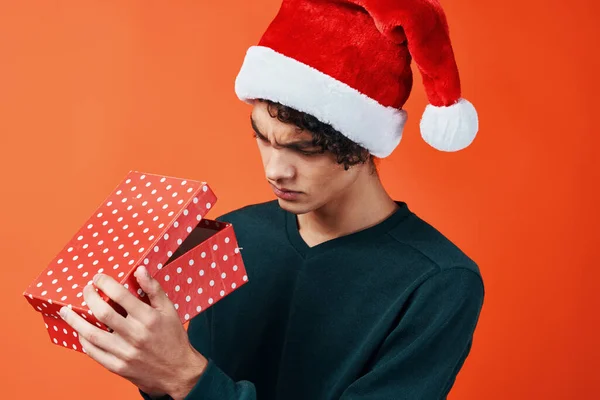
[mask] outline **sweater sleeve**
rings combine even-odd
[[[246,381],[242,381],[236,382],[228,376],[209,358],[209,362],[205,371],[190,393],[185,398],[185,400],[256,400],[256,393],[254,385],[250,382]],[[174,400],[169,395],[158,398],[152,398],[147,394],[140,391],[144,399],[151,400]]]
[[[399,319],[397,324],[382,344],[370,369],[343,391],[340,400],[360,400],[445,399],[453,385],[456,377],[470,351],[474,332],[483,303],[484,295],[484,286],[480,275],[466,268],[454,268],[438,272],[425,280],[414,292],[408,305]]]
[[[208,364],[206,369],[199,380],[185,399],[186,400],[256,400],[256,393],[254,385],[250,382],[246,381],[235,382],[217,366],[212,358],[212,324],[211,324],[214,307],[210,307],[190,321],[187,332],[190,342],[198,352],[208,359]],[[140,390],[142,397],[147,400],[173,400],[171,396],[155,397],[151,397]]]
[[[194,387],[185,399],[186,400],[255,400],[256,396],[255,387],[251,382],[245,381],[236,382],[217,366],[212,357],[211,344],[211,334],[212,332],[210,322],[214,308],[209,308],[204,313],[199,315],[190,322],[188,333],[191,344],[202,354],[208,359],[208,364],[206,369]],[[203,314],[204,318],[198,318]]]

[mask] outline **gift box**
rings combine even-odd
[[[97,272],[111,276],[142,301],[149,303],[148,298],[139,287],[133,274],[139,265],[145,265],[151,276],[158,280],[177,310],[180,320],[184,323],[245,284],[248,280],[232,224],[203,218],[215,203],[216,197],[210,187],[204,182],[131,171],[120,183],[25,291],[24,296],[34,309],[40,313],[53,343],[78,351],[82,351],[76,332],[59,317],[59,310],[64,306],[69,307],[91,323],[110,332],[110,328],[97,320],[84,301],[82,291]],[[124,316],[126,312],[99,290],[101,297]]]

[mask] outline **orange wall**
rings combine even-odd
[[[0,251],[3,263],[0,282],[2,398],[105,399],[136,398],[135,388],[78,353],[50,344],[41,318],[20,294],[129,169],[133,169],[209,181],[219,198],[212,217],[245,204],[272,199],[248,125],[249,107],[236,100],[232,85],[247,46],[255,43],[279,6],[279,0],[213,2],[71,1],[0,1]],[[467,151],[445,155],[428,148],[418,136],[418,119],[426,103],[419,76],[407,108],[411,117],[401,147],[381,165],[384,182],[390,192],[453,239],[481,265],[488,294],[471,353],[455,384],[450,399],[598,399],[599,364],[598,327],[598,214],[596,210],[599,169],[593,157],[599,146],[592,122],[598,121],[599,61],[594,42],[600,31],[595,25],[600,12],[597,1],[504,1],[444,0],[466,96],[479,108],[481,135]]]

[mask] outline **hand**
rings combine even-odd
[[[196,351],[190,343],[174,307],[157,281],[150,277],[145,267],[140,266],[134,274],[140,287],[149,296],[150,306],[137,298],[121,285],[109,276],[100,274],[95,276],[93,280],[95,286],[126,310],[127,316],[123,317],[101,298],[92,285],[87,285],[84,289],[84,298],[90,309],[97,319],[111,328],[112,332],[99,329],[68,308],[61,308],[61,317],[77,332],[81,344],[86,354],[112,372],[125,378],[145,392],[152,395],[161,395],[168,394],[175,399],[183,399],[191,390],[207,366],[207,359]]]

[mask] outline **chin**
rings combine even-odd
[[[279,206],[283,209],[296,215],[303,214],[307,213],[313,210],[310,205],[304,202],[297,202],[289,201],[279,198],[277,198]]]

